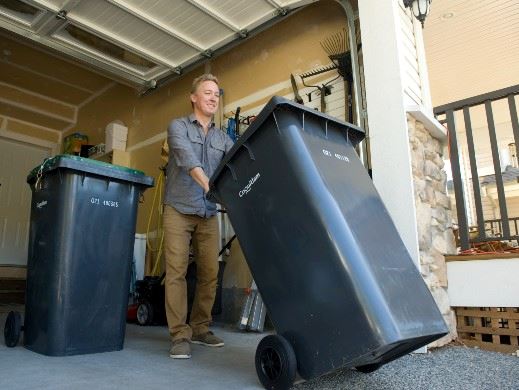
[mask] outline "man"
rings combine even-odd
[[[232,142],[228,135],[216,127],[213,118],[218,109],[220,92],[217,78],[210,74],[204,74],[193,81],[190,97],[193,110],[193,114],[172,121],[168,128],[169,159],[168,164],[163,219],[165,240],[166,276],[165,286],[166,292],[166,315],[172,343],[170,350],[170,358],[186,359],[191,357],[190,342],[212,347],[220,347],[224,345],[224,341],[209,331],[209,325],[212,319],[211,312],[215,300],[218,268],[218,228],[215,204],[207,200],[205,196],[209,189],[209,178],[213,173],[225,154],[232,146]],[[197,285],[189,321],[187,324],[187,298],[186,275],[188,264],[190,241],[193,247],[195,260],[197,264]]]

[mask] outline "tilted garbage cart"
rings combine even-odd
[[[267,336],[260,342],[256,352],[256,370],[263,385],[270,389],[283,389],[292,385],[297,370],[302,378],[309,379],[341,367],[354,367],[361,372],[370,372],[390,361],[419,348],[446,334],[446,325],[429,291],[401,239],[378,193],[355,151],[355,147],[364,137],[364,132],[359,128],[282,98],[274,97],[266,106],[224,159],[210,180],[210,196],[225,206],[255,280],[261,293],[277,334]]]

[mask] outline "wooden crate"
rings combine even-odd
[[[460,341],[467,346],[478,347],[482,349],[506,353],[515,353],[519,348],[519,307],[454,307],[457,320],[457,330]]]

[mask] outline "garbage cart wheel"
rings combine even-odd
[[[16,346],[19,341],[22,328],[21,321],[21,316],[19,312],[14,311],[10,311],[6,319],[4,330],[4,335],[5,345],[11,348]]]
[[[383,365],[380,363],[372,363],[374,364],[369,364],[356,367],[356,370],[363,373],[370,373],[375,371],[381,367]]]
[[[145,326],[150,324],[153,322],[154,312],[152,305],[146,299],[138,304],[136,316],[138,324],[142,326]]]
[[[255,356],[255,363],[257,374],[262,384],[266,389],[275,390],[280,390],[289,389],[292,385],[296,377],[297,363],[295,354],[293,349],[289,342],[284,337],[277,335],[269,335],[261,340],[257,348]]]

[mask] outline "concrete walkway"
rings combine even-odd
[[[215,326],[214,331],[225,339],[226,346],[222,348],[210,348],[194,345],[192,360],[174,360],[168,357],[169,341],[166,327],[143,327],[128,324],[123,351],[65,357],[48,357],[29,351],[20,345],[14,348],[8,348],[0,341],[0,389],[163,389],[188,390],[209,389],[262,389],[255,372],[254,361],[255,350],[259,340],[266,334],[242,333],[228,327]],[[296,389],[439,389],[519,389],[519,357],[460,347],[447,347],[425,354],[409,355],[392,362],[372,374],[364,374],[345,369],[308,382],[297,383]],[[1,327],[5,323],[5,314],[0,314]]]

